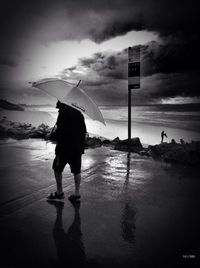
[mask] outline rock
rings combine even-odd
[[[137,153],[143,149],[143,147],[141,143],[139,138],[137,136],[136,138],[132,138],[130,141],[130,150],[129,147],[129,143],[128,139],[120,141],[117,142],[119,143],[116,143],[114,149],[117,150],[125,151],[129,151]]]
[[[160,156],[164,154],[168,149],[169,151],[169,144],[167,143],[162,143],[160,144],[152,146],[151,144],[149,147],[148,147],[153,155],[156,156]]]
[[[86,148],[90,147],[94,148],[95,147],[99,147],[103,144],[102,143],[101,139],[94,137],[89,137],[85,139],[85,146]]]
[[[153,146],[149,146],[150,152],[151,150],[151,155],[155,158],[160,159],[167,162],[195,166],[200,164],[200,141],[195,141],[197,142],[185,143],[173,143],[175,142],[168,143],[164,143],[157,145]]]
[[[7,135],[10,137],[17,139],[24,139],[28,138],[28,136],[29,132],[22,130],[24,129],[16,128],[9,128],[7,131]]]
[[[22,123],[14,122],[10,121],[5,118],[4,118],[0,120],[0,137],[11,137],[17,139],[39,138],[43,138],[46,139],[51,130],[52,129],[48,126],[44,124],[42,124],[37,128],[28,123]]]
[[[119,137],[116,137],[116,138],[112,140],[112,144],[116,144],[116,143],[120,142],[120,141]]]
[[[48,139],[49,135],[51,131],[51,129],[48,125],[42,124],[37,127],[39,128],[32,129],[31,134],[30,133],[29,137],[34,138],[39,138]]]
[[[110,140],[106,139],[102,141],[102,145],[111,145],[112,144]]]

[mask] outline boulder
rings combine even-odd
[[[11,137],[17,139],[39,138],[44,138],[46,139],[51,130],[50,127],[44,124],[42,124],[37,128],[28,123],[24,123],[14,122],[10,121],[5,118],[4,118],[0,120],[0,137]]]
[[[110,140],[106,139],[102,141],[102,145],[111,145],[112,143]]]
[[[51,129],[48,125],[42,124],[37,127],[39,128],[32,128],[32,130],[29,137],[34,138],[39,138],[48,139],[49,135],[51,131]]]
[[[175,142],[168,143],[164,143],[152,146],[149,146],[149,148],[154,159],[155,158],[160,159],[167,162],[195,166],[200,164],[200,141],[195,141],[197,142],[185,143],[173,143]]]
[[[102,142],[100,138],[92,137],[87,137],[85,140],[85,146],[86,148],[90,147],[94,148],[95,147],[100,147],[102,144]]]
[[[112,144],[116,144],[116,143],[120,142],[120,138],[118,137],[116,137],[116,138],[112,140]]]
[[[130,139],[130,145],[128,139],[119,141],[116,143],[114,149],[116,150],[125,151],[129,151],[137,153],[142,150],[143,150],[143,147],[141,143],[139,138],[137,137]]]
[[[29,132],[24,130],[25,129],[15,128],[10,128],[5,132],[8,134],[6,135],[15,139],[27,139],[29,134]]]

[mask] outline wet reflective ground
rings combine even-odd
[[[171,267],[179,264],[183,267],[192,267],[197,266],[200,258],[200,234],[199,230],[200,222],[199,214],[200,208],[200,181],[197,169],[171,165],[154,161],[149,158],[123,152],[115,151],[105,147],[87,150],[83,157],[82,180],[81,192],[82,200],[80,205],[73,206],[66,198],[64,203],[50,203],[46,201],[46,195],[55,189],[53,174],[51,168],[54,148],[52,144],[41,141],[22,141],[1,145],[0,184],[0,239],[1,243],[0,260],[1,267],[69,267],[73,265],[77,267]],[[67,167],[64,173],[64,187],[66,195],[73,191],[73,179]]]

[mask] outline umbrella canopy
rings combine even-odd
[[[101,113],[98,107],[95,103],[86,93],[81,87],[77,86],[66,81],[61,79],[44,79],[33,83],[32,86],[40,89],[44,91],[48,94],[54,97],[58,100],[82,112],[87,115],[94,120],[95,120],[99,121],[105,125],[105,122]]]

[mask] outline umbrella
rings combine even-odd
[[[80,81],[79,81],[78,85],[75,85],[64,80],[60,79],[57,79],[52,78],[48,79],[43,79],[32,83],[32,86],[40,89],[44,91],[58,100],[82,112],[87,115],[94,120],[95,120],[99,121],[105,125],[105,122],[101,113],[98,107],[95,103],[81,87],[79,87]]]

